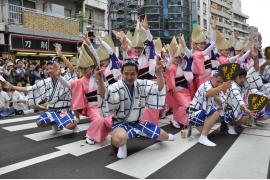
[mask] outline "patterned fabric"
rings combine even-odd
[[[206,97],[206,92],[214,87],[213,86],[211,82],[212,81],[207,81],[200,86],[192,100],[189,107],[189,114],[191,114],[195,111],[201,110],[205,110],[207,115],[208,114],[212,109],[216,108],[215,101],[214,102],[214,97]],[[222,97],[224,97],[224,94],[221,92],[217,94],[217,96]]]
[[[73,123],[73,116],[72,111],[69,107],[68,109],[49,109],[48,111],[41,114],[39,120],[38,120],[41,124],[42,125],[46,125],[54,123],[61,129],[62,129],[68,125],[68,124]]]
[[[129,139],[135,138],[139,133],[140,131],[148,137],[155,140],[159,137],[161,129],[156,125],[150,122],[146,121],[145,124],[143,124],[139,122],[131,123],[119,122],[112,125],[112,129],[121,128],[125,130],[127,132]]]
[[[206,113],[206,111],[204,110],[193,111],[192,115],[191,113],[190,116],[190,121],[191,125],[196,126],[203,126],[204,124],[204,122],[207,117],[208,116],[209,116],[216,112],[217,110],[216,108],[212,108],[209,112],[210,113]]]
[[[47,101],[49,103],[49,107],[52,108],[66,108],[71,106],[71,91],[59,82],[59,80],[52,80],[52,78],[48,78],[43,80],[38,81],[35,85],[27,87],[28,92],[29,104],[32,105],[37,105],[41,102],[43,101]],[[73,78],[67,73],[64,77],[67,81],[68,81]]]
[[[251,67],[247,73],[247,81],[250,89],[256,89],[260,90],[262,88],[263,84],[262,78],[261,77],[259,73],[260,72],[256,72],[254,67],[252,67],[252,69]]]
[[[107,87],[104,100],[108,105],[108,111],[114,114],[118,121],[126,122],[130,122],[139,121],[144,110],[145,106],[156,109],[162,109],[164,105],[165,101],[165,86],[162,91],[158,92],[158,85],[152,81],[148,80],[141,80],[139,79],[135,81],[133,95],[131,94],[129,89],[123,80],[119,80],[119,81]]]
[[[241,108],[241,105],[245,105],[244,97],[246,93],[247,89],[247,87],[245,86],[239,86],[235,81],[234,83],[233,81],[232,86],[228,91],[227,103],[231,109],[231,110],[236,121],[239,120],[242,116],[243,112]]]
[[[262,75],[263,80],[266,82],[270,82],[270,65],[267,65],[264,70],[263,74]]]

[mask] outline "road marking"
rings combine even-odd
[[[30,139],[37,141],[41,141],[45,140],[50,139],[61,136],[73,133],[73,131],[72,130],[64,129],[62,130],[57,132],[57,134],[52,134],[52,131],[50,130],[36,133],[25,135],[24,136]],[[84,131],[88,129],[89,125],[89,123],[85,123],[87,124],[79,124],[78,126],[80,130],[80,131]]]
[[[2,128],[11,132],[25,130],[34,128],[38,128],[37,127],[36,123],[26,123],[28,124],[24,124],[9,126],[4,127]],[[81,116],[81,120],[84,120],[88,118],[84,116]]]
[[[210,179],[267,179],[267,175],[269,163],[270,151],[270,141],[265,139],[269,137],[253,136],[241,134],[228,151],[218,163],[215,167],[210,173],[207,178]]]
[[[142,179],[146,178],[167,164],[176,158],[196,144],[197,144],[197,140],[194,139],[190,140],[188,138],[184,139],[180,138],[180,133],[174,134],[175,140],[173,141],[169,141],[157,143],[150,146],[136,153],[129,156],[126,159],[122,159],[115,162],[106,166],[107,168],[138,178]],[[220,125],[215,125],[211,131],[211,132],[218,128]],[[192,136],[199,133],[192,131]],[[147,163],[147,169],[145,165],[146,165]]]
[[[39,118],[39,115],[35,116],[32,116],[24,117],[9,119],[4,120],[0,120],[0,124],[4,124],[17,122],[26,121],[35,120]]]
[[[30,159],[13,164],[0,168],[0,175],[1,175],[20,169],[26,167],[42,162],[58,157],[62,156],[66,154],[68,154],[67,153],[60,151],[56,151],[58,152],[55,152],[40,156]]]
[[[110,142],[111,138],[112,137],[108,136],[105,141],[101,144],[99,143],[92,145],[87,144],[86,145],[85,140],[82,140],[71,143],[56,147],[58,149],[69,154],[71,154],[75,156],[80,156],[87,153],[100,149],[109,145],[110,145]]]
[[[2,128],[11,132],[24,130],[28,129],[35,128],[37,127],[36,123],[29,123],[25,124],[10,126],[4,127]]]

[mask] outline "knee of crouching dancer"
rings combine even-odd
[[[66,128],[72,130],[76,127],[76,124],[74,123],[70,123],[66,125]]]

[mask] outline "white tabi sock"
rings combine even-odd
[[[121,159],[128,157],[127,156],[127,147],[125,143],[124,145],[118,148],[118,150],[117,157]]]
[[[208,146],[212,146],[212,147],[216,146],[216,144],[210,141],[207,137],[208,136],[202,135],[201,135],[198,142],[204,145]]]
[[[174,141],[174,135],[169,133],[168,134],[168,141]]]

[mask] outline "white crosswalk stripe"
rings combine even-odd
[[[3,120],[0,120],[0,125],[3,124],[13,123],[17,122],[28,121],[35,120],[40,117],[38,116],[40,115],[34,115],[36,116],[31,116],[25,117],[15,118]]]
[[[184,139],[181,138],[180,133],[176,133],[174,141],[164,142],[157,143],[130,156],[126,159],[119,160],[107,166],[106,167],[131,176],[142,179],[146,178],[153,173],[176,158],[196,144],[198,143],[195,139],[189,140],[188,138]],[[216,125],[211,131],[216,129],[220,126]],[[193,131],[194,135],[199,133],[194,131]],[[148,164],[146,169],[145,164]]]
[[[245,129],[219,161],[216,162],[216,166],[208,173],[207,179],[230,178],[267,178],[269,162],[270,152],[270,143],[269,139],[270,135],[270,123],[264,123],[264,127],[261,127],[253,129]],[[183,139],[180,137],[180,133],[175,133],[175,141],[167,142],[158,142],[143,149],[139,150],[125,159],[119,159],[102,166],[105,168],[110,169],[135,178],[146,178],[159,171],[180,156],[197,144],[197,139]],[[60,145],[54,147],[56,152],[51,152],[47,154],[43,154],[24,160],[1,167],[0,164],[0,175],[3,175],[12,172],[40,163],[70,154],[78,158],[83,155],[90,153],[97,152],[110,145],[111,138],[109,135],[102,144],[89,145],[85,143],[85,140],[78,140]],[[73,133],[71,130],[64,129],[55,135],[51,135],[51,130],[29,134],[24,134],[23,136],[36,142],[40,142],[50,139],[55,139],[52,141],[61,141],[60,135],[62,136]],[[12,122],[20,122],[18,125],[0,127],[0,128],[10,131],[6,133],[11,133],[19,131],[23,133],[24,130],[34,129],[36,126],[34,122],[28,123],[29,119],[32,120],[37,117],[34,116],[30,117],[23,117],[22,120],[17,120],[13,119]],[[80,131],[85,131],[89,127],[89,123],[79,124]],[[161,119],[159,125],[164,126],[169,124],[169,117],[166,119]],[[193,132],[193,137],[198,136],[199,132],[195,130]],[[210,131],[213,131],[219,128],[219,124],[218,124]],[[26,121],[26,123],[21,125],[21,121]]]
[[[57,132],[57,134],[52,134],[52,131],[50,130],[36,133],[25,135],[24,136],[30,139],[37,141],[41,141],[54,138],[65,135],[73,133],[73,131],[72,130],[64,129],[62,130]],[[81,131],[84,131],[88,129],[89,125],[88,123],[86,124],[79,124],[78,126]]]

